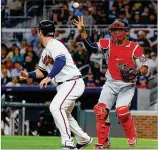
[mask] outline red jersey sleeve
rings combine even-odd
[[[138,44],[138,46],[134,52],[134,57],[137,58],[138,58],[143,55],[143,50]]]
[[[108,48],[110,43],[110,39],[103,38],[99,40],[98,45],[100,48],[107,49]]]

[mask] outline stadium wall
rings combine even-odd
[[[156,111],[131,111],[132,116],[134,120],[134,121],[138,136],[138,138],[151,138],[156,139],[158,134],[157,129],[158,126],[157,125],[158,121],[157,116],[158,112]],[[91,136],[96,136],[96,123],[95,116],[93,110],[80,110],[79,105],[78,107],[78,121],[80,125],[83,129],[86,132]],[[125,135],[122,128],[118,122],[115,111],[111,111],[110,114],[110,120],[111,124],[110,137],[125,137]]]
[[[135,126],[137,131],[138,137],[143,138],[157,138],[158,134],[158,128],[157,130],[158,124],[157,125],[158,121],[158,111],[157,113],[150,111],[151,112],[146,111],[148,112],[143,112],[139,111],[137,112],[133,112],[132,116],[134,120]]]

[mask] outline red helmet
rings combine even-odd
[[[113,44],[114,42],[116,45],[120,45],[123,41],[127,35],[127,32],[131,29],[129,28],[127,23],[121,20],[116,20],[118,21],[114,21],[109,27],[109,32],[112,37]]]

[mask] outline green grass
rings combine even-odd
[[[61,148],[61,144],[60,137],[46,137],[24,136],[25,137],[19,136],[2,136],[1,139],[1,148],[4,149],[59,149]],[[147,139],[138,139],[137,145],[135,148],[131,148],[132,149],[157,149],[157,145],[158,141],[157,140]],[[130,149],[130,147],[127,144],[127,142],[125,138],[111,138],[111,148],[109,149]],[[93,149],[93,145],[96,143],[97,139],[96,138],[92,138],[94,139],[93,144],[86,148],[89,149]]]

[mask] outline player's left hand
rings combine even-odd
[[[76,26],[79,30],[81,32],[85,30],[84,27],[83,16],[77,16],[79,17],[75,20],[74,18],[73,22],[74,26],[75,24]]]
[[[45,78],[41,81],[39,85],[40,87],[41,90],[44,86],[46,88],[48,83],[52,80],[51,79],[47,77]]]

